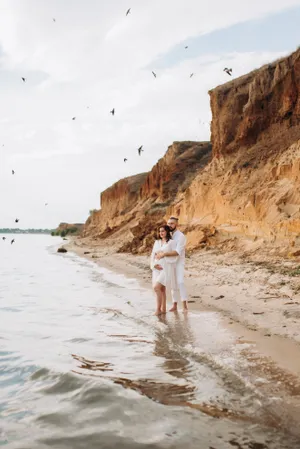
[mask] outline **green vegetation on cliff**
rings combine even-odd
[[[59,229],[56,230],[51,232],[51,235],[54,236],[58,236],[65,237],[69,234],[73,234],[73,235],[79,232],[79,231],[78,227],[74,226],[69,228],[59,230]]]

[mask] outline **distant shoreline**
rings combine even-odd
[[[29,230],[23,229],[25,230],[16,228],[18,229],[11,228],[13,229],[5,228],[4,229],[0,229],[0,234],[36,234],[51,235],[51,232],[54,230],[44,229],[27,229]]]

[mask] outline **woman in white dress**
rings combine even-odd
[[[169,252],[176,249],[176,242],[173,241],[171,235],[171,230],[168,225],[163,225],[158,229],[159,239],[155,241],[151,255],[152,282],[154,290],[156,294],[157,305],[155,315],[158,315],[166,313],[166,300],[167,292],[171,289],[175,291],[178,289],[176,277],[176,264],[178,257],[168,257],[157,260],[156,255],[157,252]]]

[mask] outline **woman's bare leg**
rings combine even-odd
[[[161,309],[161,313],[165,314],[166,312],[166,299],[167,301],[166,294],[166,287],[164,286],[162,286],[162,298]]]
[[[162,298],[162,284],[158,283],[157,282],[154,286],[154,290],[156,294],[156,301],[157,303],[155,315],[157,315],[157,316],[161,314]]]

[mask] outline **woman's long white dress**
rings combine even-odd
[[[155,253],[160,251],[167,252],[176,250],[176,244],[173,240],[169,240],[169,242],[164,242],[161,240],[156,240],[153,247],[151,255],[151,260],[150,264],[152,271],[152,284],[159,283],[165,286],[169,290],[177,290],[178,288],[176,276],[176,263],[178,259],[178,256],[170,257],[165,257],[159,260],[155,259]],[[155,267],[156,263],[157,264],[161,265],[163,269],[158,271]]]

